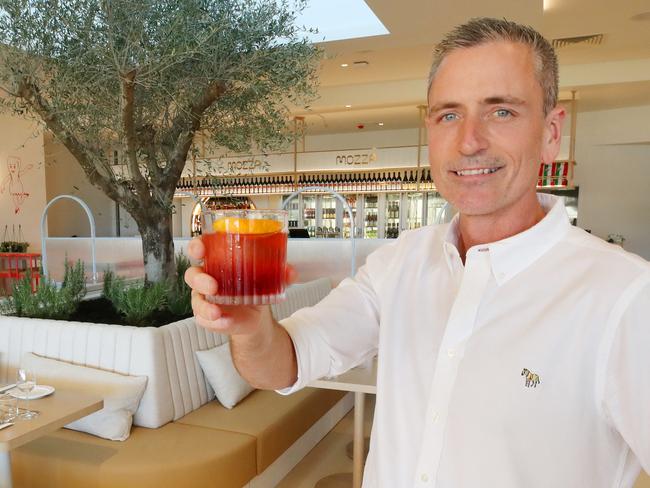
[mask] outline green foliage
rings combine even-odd
[[[27,252],[29,246],[29,242],[7,241],[2,241],[0,244],[0,252],[6,252],[23,253]]]
[[[306,0],[185,0],[173,3],[167,0],[1,0],[0,11],[0,107],[17,114],[35,115],[74,156],[91,183],[127,210],[137,223],[147,255],[155,248],[157,260],[147,270],[156,282],[167,278],[173,268],[168,248],[171,235],[156,224],[170,216],[175,187],[198,137],[211,154],[218,146],[234,152],[280,148],[290,141],[289,107],[304,107],[315,95],[320,51],[307,40],[305,28],[295,25],[296,14],[306,6]],[[117,173],[112,165],[114,153],[126,171]]]
[[[110,270],[104,271],[103,296],[110,301],[118,312],[124,316],[127,323],[131,325],[142,326],[150,325],[154,314],[161,311],[168,311],[177,316],[187,316],[192,314],[191,301],[191,290],[184,281],[184,273],[191,265],[189,259],[181,252],[176,255],[176,275],[165,282],[144,284],[140,283],[127,285],[123,279],[119,278]]]
[[[104,276],[104,286],[103,293],[104,297],[108,299],[119,313],[124,316],[125,321],[130,325],[139,326],[147,326],[151,324],[151,317],[157,312],[163,310],[166,304],[167,292],[167,285],[163,282],[155,283],[151,283],[145,286],[141,283],[127,285],[123,279],[114,276],[113,272],[106,272]]]
[[[176,277],[169,280],[167,298],[167,306],[170,312],[178,316],[191,315],[192,311],[191,304],[191,290],[184,280],[185,271],[192,265],[189,260],[182,251],[176,255]]]
[[[119,150],[125,161],[134,156],[150,172],[156,168],[147,164],[148,157],[163,163],[180,156],[173,152],[179,136],[185,131],[202,130],[208,141],[235,151],[246,151],[254,144],[259,147],[273,147],[288,142],[288,105],[302,106],[314,96],[320,51],[307,40],[305,28],[294,24],[297,13],[307,4],[305,0],[292,2],[271,0],[185,0],[179,3],[160,0],[68,0],[61,2],[46,0],[3,0],[0,4],[0,42],[7,46],[0,57],[0,83],[13,96],[6,99],[12,109],[33,111],[43,117],[28,85],[33,84],[48,103],[48,110],[62,125],[54,134],[65,143],[65,136],[71,136],[89,150],[95,166],[106,172],[106,144]],[[132,101],[125,93],[133,88]],[[181,156],[183,164],[187,155],[186,150]],[[127,103],[133,110],[124,110]]]
[[[66,259],[64,279],[60,287],[54,282],[50,280],[42,279],[34,292],[32,292],[32,278],[29,270],[25,276],[14,284],[12,297],[0,307],[0,310],[3,314],[46,319],[68,319],[76,310],[79,303],[86,293],[84,264],[80,260],[73,266]]]
[[[115,284],[116,277],[113,271],[108,268],[106,268],[103,275],[103,288],[102,295],[107,299],[112,302],[113,300],[113,294],[112,294]]]

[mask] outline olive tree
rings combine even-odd
[[[237,152],[249,151],[252,145],[263,150],[280,146],[288,141],[289,108],[314,97],[320,51],[307,40],[307,30],[295,23],[297,13],[305,6],[303,0],[161,0],[0,0],[0,86],[3,109],[38,117],[46,127],[74,156],[90,182],[133,215],[141,234],[146,277],[150,283],[166,279],[174,274],[174,253],[171,224],[172,202],[175,189],[199,132],[215,145]],[[110,160],[116,147],[125,169],[119,172]]]

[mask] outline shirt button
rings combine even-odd
[[[435,422],[438,420],[439,414],[437,412],[433,412],[432,415],[432,421]]]
[[[453,357],[454,357],[456,353],[454,349],[448,349],[447,352],[448,357],[452,358]]]
[[[427,483],[429,479],[427,474],[422,474],[421,477],[421,481],[425,483]]]

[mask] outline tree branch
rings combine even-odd
[[[120,75],[122,92],[122,119],[126,142],[127,164],[136,189],[143,201],[149,203],[150,199],[149,186],[146,180],[140,171],[138,160],[138,151],[137,136],[135,131],[134,110],[135,100],[134,100],[136,69],[132,69],[128,73]]]
[[[144,154],[144,158],[153,188],[157,187],[161,181],[163,176],[163,169],[158,165],[159,157],[156,148],[156,130],[152,125],[148,124],[146,125],[141,125],[136,129],[136,133],[140,151]]]
[[[173,148],[168,159],[169,164],[164,170],[165,180],[164,192],[173,194],[174,188],[171,182],[176,182],[182,173],[186,162],[188,153],[196,133],[200,127],[201,119],[205,111],[221,97],[226,91],[226,84],[216,81],[206,86],[202,93],[197,96],[187,109],[181,110],[175,118],[167,138],[169,145]]]
[[[17,97],[22,98],[32,110],[36,112],[42,119],[47,127],[65,146],[77,160],[91,183],[100,188],[107,196],[115,201],[132,207],[135,201],[133,196],[126,187],[119,184],[115,179],[106,161],[106,167],[102,167],[101,156],[89,154],[86,149],[73,134],[69,133],[62,121],[57,117],[52,108],[42,95],[38,87],[23,77],[18,84]]]

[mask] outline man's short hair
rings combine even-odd
[[[437,45],[434,51],[434,56],[429,76],[427,94],[428,95],[440,64],[445,57],[457,49],[472,47],[493,41],[506,41],[519,43],[529,46],[533,51],[536,57],[536,75],[543,91],[543,107],[545,116],[556,106],[558,95],[558,66],[556,54],[550,43],[538,32],[531,27],[503,19],[488,18],[482,17],[473,19],[464,24],[457,26],[444,37]]]

